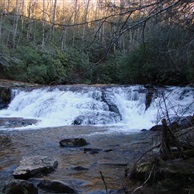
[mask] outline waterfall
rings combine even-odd
[[[150,106],[146,108],[146,103],[148,91],[143,85],[123,86],[98,86],[76,85],[74,86],[64,86],[46,87],[34,89],[24,89],[20,88],[12,90],[13,98],[8,108],[0,111],[0,117],[19,117],[36,119],[39,121],[35,126],[40,128],[45,127],[63,126],[72,125],[96,125],[100,126],[109,125],[127,126],[128,129],[148,129],[159,122],[162,118],[166,117],[167,110],[171,118],[181,116],[193,115],[194,105],[194,89],[189,87],[176,87],[154,88]]]

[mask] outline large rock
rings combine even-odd
[[[23,157],[18,168],[17,167],[13,174],[14,178],[19,179],[27,179],[36,175],[48,174],[49,173],[53,171],[57,168],[58,164],[59,163],[55,160],[47,156],[26,156],[28,157]]]
[[[120,116],[116,113],[111,111],[104,111],[102,112],[93,112],[88,114],[80,115],[77,117],[75,119],[72,123],[74,125],[90,125],[103,124],[107,124],[116,123],[120,121],[121,120]]]
[[[163,161],[156,158],[151,161],[143,162],[137,165],[131,170],[127,173],[128,177],[133,180],[146,182],[146,184],[151,185],[152,185],[153,189],[154,187],[158,189],[155,193],[160,193],[159,191],[162,189],[166,191],[166,193],[172,193],[169,191],[179,191],[179,190],[184,188],[193,187],[194,177],[194,168],[193,164],[194,162],[194,158],[182,159],[181,158],[173,160]],[[183,193],[189,193],[187,192],[180,192]]]
[[[11,100],[11,90],[9,88],[3,87],[0,86],[0,109],[7,108],[7,107]]]
[[[64,139],[59,142],[59,144],[63,147],[79,147],[83,146],[88,145],[87,141],[83,138],[67,138],[69,139]]]
[[[46,180],[42,180],[38,185],[38,187],[42,189],[47,191],[51,191],[55,193],[69,193],[73,194],[78,193],[66,183],[63,183],[65,182],[55,180],[55,181]]]
[[[10,194],[38,194],[38,190],[34,185],[34,184],[28,181],[20,180],[14,180],[12,181],[11,181],[7,183],[6,184],[3,190],[3,193]]]
[[[102,93],[102,97],[101,97],[103,102],[104,102],[108,105],[109,109],[109,111],[116,113],[120,118],[120,120],[122,120],[122,116],[117,106],[114,101],[114,97],[110,95],[108,95],[108,93],[104,91]]]

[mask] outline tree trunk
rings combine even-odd
[[[45,0],[42,0],[42,48],[46,47],[45,46],[45,23],[46,19],[45,14],[46,10],[45,9]]]
[[[171,147],[176,147],[178,152],[179,156],[183,157],[184,155],[182,149],[182,148],[178,139],[174,134],[172,131],[167,125],[166,119],[162,119],[163,130],[162,133],[162,137],[161,150],[160,148],[162,158],[165,159],[171,159],[177,157],[177,153],[176,155],[171,151]]]

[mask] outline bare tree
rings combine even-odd
[[[45,23],[46,19],[45,10],[46,12],[45,7],[45,0],[42,0],[42,48],[46,47],[45,46]]]

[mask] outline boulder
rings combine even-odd
[[[68,184],[61,181],[56,180],[52,181],[48,180],[42,180],[38,185],[38,187],[44,190],[49,191],[56,193],[69,193],[73,194],[77,193],[74,189],[69,186]]]
[[[11,90],[9,88],[3,87],[0,86],[0,109],[7,108],[7,107],[11,100]]]
[[[38,156],[29,156],[23,157],[21,161],[20,160],[20,164],[16,169],[13,174],[14,178],[19,179],[28,179],[36,175],[40,175],[47,174],[53,171],[57,168],[58,164],[59,163],[55,160],[47,156],[42,156],[36,155]]]
[[[121,120],[120,116],[116,113],[109,110],[105,110],[107,111],[99,112],[93,112],[88,114],[84,113],[84,115],[80,115],[76,117],[72,123],[72,125],[90,125],[103,124],[107,124],[116,123],[120,121]]]
[[[135,166],[136,167],[129,170],[131,171],[127,173],[127,175],[131,180],[142,181],[149,185],[152,185],[152,187],[157,187],[158,190],[162,189],[168,191],[176,191],[180,189],[187,188],[189,187],[187,186],[193,186],[194,176],[194,168],[193,166],[194,158],[184,159],[181,158],[172,160],[163,161],[159,159],[155,158],[156,159],[150,160],[146,162],[142,162]],[[158,191],[154,193],[159,193]]]
[[[109,96],[108,93],[104,91],[102,91],[102,96],[101,97],[103,102],[105,102],[108,106],[110,112],[113,112],[117,114],[120,118],[120,120],[122,120],[122,116],[117,106],[114,101],[114,100],[113,96],[112,98],[110,94]]]
[[[65,147],[81,147],[89,144],[87,142],[84,138],[67,138],[69,139],[64,139],[59,142],[60,146]]]
[[[28,181],[20,180],[14,180],[12,181],[11,181],[7,183],[6,184],[3,189],[3,193],[10,194],[38,194],[38,190],[34,185],[34,184]]]
[[[98,154],[101,150],[102,152],[102,149],[94,148],[84,148],[84,153],[94,154]]]
[[[73,168],[74,170],[78,171],[89,170],[89,169],[82,166],[77,166]]]

